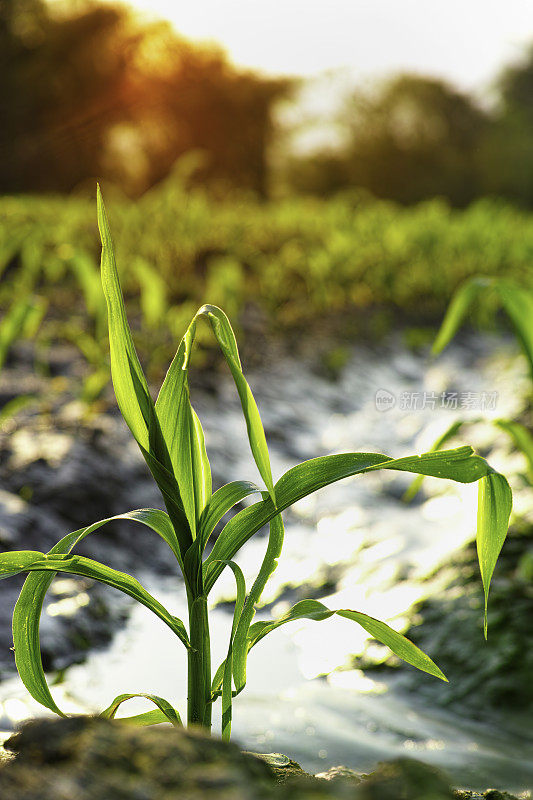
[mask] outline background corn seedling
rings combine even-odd
[[[188,628],[132,577],[93,560],[72,553],[78,543],[111,520],[106,519],[66,535],[47,554],[34,551],[13,551],[0,555],[0,577],[29,572],[14,611],[13,626],[16,666],[30,694],[47,708],[62,715],[47,686],[40,655],[39,620],[44,598],[56,573],[82,575],[117,588],[148,608],[172,630],[188,652],[187,721],[210,728],[212,705],[220,696],[222,705],[222,736],[230,738],[233,698],[245,688],[247,654],[264,636],[282,625],[301,618],[322,621],[336,614],[355,622],[409,664],[436,677],[447,680],[437,665],[409,640],[384,623],[354,609],[329,609],[317,600],[302,600],[279,619],[253,623],[255,608],[281,554],[284,532],[281,513],[298,500],[340,479],[382,469],[396,470],[479,484],[477,544],[485,599],[485,636],[488,594],[493,571],[506,535],[512,496],[506,480],[468,447],[396,459],[376,453],[348,453],[319,457],[295,466],[274,483],[264,431],[255,400],[243,374],[235,337],[226,315],[217,306],[203,305],[189,323],[154,404],[136,352],[127,319],[106,214],[99,194],[98,220],[102,239],[102,281],[107,304],[112,377],[118,405],[161,492],[167,510],[141,509],[114,517],[138,522],[151,529],[167,543],[183,576],[189,611]],[[250,448],[265,487],[261,488],[248,481],[233,481],[212,494],[211,475],[201,424],[190,403],[188,370],[198,322],[207,320],[232,374],[245,417]],[[232,569],[237,587],[231,634],[225,659],[212,674],[207,601],[210,592],[224,569]],[[255,581],[247,592],[242,571],[234,559],[243,545],[267,523],[270,529],[266,551]],[[153,711],[130,718],[133,722],[147,724],[164,721],[181,724],[181,716],[168,702],[154,694],[141,694],[157,706]],[[206,557],[206,547],[217,524],[236,504],[255,493],[262,498],[231,517]],[[101,714],[112,718],[122,703],[137,695],[123,692]]]
[[[445,349],[463,323],[471,307],[479,299],[488,299],[500,303],[510,320],[517,339],[526,358],[533,387],[533,292],[526,286],[519,286],[508,281],[487,276],[477,276],[461,285],[453,297],[433,345],[433,354],[438,355]],[[517,420],[495,419],[492,424],[508,435],[514,447],[522,452],[527,462],[527,480],[533,485],[533,437],[529,426]],[[431,448],[433,452],[439,451],[466,425],[484,421],[480,418],[468,420],[456,420],[440,435]],[[415,496],[423,482],[423,476],[418,476],[413,481],[404,496],[404,500],[410,500]]]

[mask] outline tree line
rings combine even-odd
[[[233,67],[221,50],[189,43],[164,22],[140,23],[125,7],[86,2],[48,5],[42,0],[0,0],[0,192],[66,192],[93,185],[96,177],[114,182],[130,195],[139,195],[167,176],[179,158],[195,150],[194,179],[210,186],[244,188],[266,197],[270,183],[269,152],[276,133],[273,110],[278,99],[289,96],[297,82],[290,79],[271,79]],[[341,145],[303,158],[290,153],[283,158],[283,182],[290,191],[327,196],[352,187],[362,187],[374,195],[408,204],[439,195],[458,208],[483,195],[499,195],[525,207],[533,207],[533,45],[520,62],[504,68],[494,85],[495,101],[488,107],[442,80],[415,75],[398,75],[369,91],[354,91],[338,115]]]
[[[523,207],[533,207],[533,45],[521,61],[504,69],[494,84],[494,101],[488,108],[443,80],[408,74],[394,77],[366,92],[355,91],[339,114],[338,123],[343,144],[334,150],[323,150],[311,157],[290,159],[287,167],[289,184],[298,191],[326,195],[354,186],[363,187],[376,196],[407,204],[438,196],[445,198],[452,206],[463,207],[480,196],[502,196]]]

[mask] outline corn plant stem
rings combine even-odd
[[[189,606],[190,640],[192,648],[188,653],[188,725],[200,725],[210,730],[212,705],[211,696],[211,681],[210,642],[207,603],[206,597],[200,595],[195,598]]]

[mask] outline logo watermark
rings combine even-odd
[[[399,410],[414,411],[444,409],[453,410],[460,409],[464,410],[487,411],[495,410],[498,402],[498,392],[488,392],[484,391],[478,392],[467,391],[459,392],[443,392],[439,393],[424,391],[400,392],[398,396],[386,389],[380,387],[375,394],[375,406],[378,411],[385,412],[398,405]]]
[[[376,408],[380,411],[386,411],[392,409],[396,404],[396,398],[394,394],[389,391],[385,389],[379,389],[376,393],[375,398],[375,402]]]

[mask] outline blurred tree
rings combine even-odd
[[[366,188],[378,197],[389,198],[407,204],[438,195],[447,198],[452,205],[465,206],[479,194],[481,179],[479,149],[489,121],[486,115],[471,99],[440,80],[411,75],[403,75],[390,80],[372,94],[357,92],[350,99],[339,120],[346,144],[339,153],[323,153],[306,174],[302,164],[293,165],[292,170],[303,189],[306,176],[310,188],[337,190],[343,186],[356,185]]]
[[[501,195],[527,207],[533,207],[533,45],[531,45],[520,62],[505,68],[496,82],[496,89],[499,100],[493,118],[493,122],[486,138],[483,149],[484,189],[486,193]]]
[[[82,3],[55,4],[52,10],[42,0],[0,0],[0,192],[68,191],[96,177],[113,179],[132,194],[140,193],[165,176],[177,158],[190,149],[203,149],[207,155],[200,177],[205,180],[220,180],[265,194],[267,147],[271,133],[271,105],[288,87],[288,82],[267,80],[232,69],[222,53],[194,46],[179,38],[166,23],[141,26],[124,7]]]
[[[211,183],[249,188],[264,196],[267,192],[267,153],[273,130],[271,112],[274,101],[288,92],[291,82],[285,79],[273,80],[261,78],[252,73],[238,71],[229,65],[224,53],[216,48],[193,45],[176,36],[168,24],[159,22],[147,30],[144,42],[135,55],[130,75],[133,94],[136,98],[132,110],[132,124],[139,124],[144,148],[150,162],[150,184],[164,177],[178,157],[191,150],[202,150],[204,155],[203,165],[195,172],[197,179]]]
[[[68,191],[86,178],[97,175],[108,127],[121,117],[120,96],[128,59],[127,49],[114,47],[118,39],[124,40],[124,14],[110,7],[91,7],[72,16],[52,18],[41,0],[3,0],[0,62],[0,189],[6,192],[29,191]],[[132,43],[129,35],[126,43]]]

